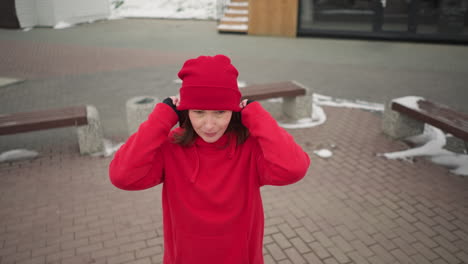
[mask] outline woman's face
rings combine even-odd
[[[209,143],[213,143],[217,141],[225,132],[230,122],[232,115],[232,111],[224,110],[189,110],[189,118],[193,127],[195,131],[205,142]]]

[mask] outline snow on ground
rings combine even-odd
[[[108,157],[110,156],[118,150],[124,143],[119,143],[115,144],[111,141],[107,139],[103,139],[104,147],[104,148],[103,152],[95,153],[91,154],[91,156],[96,157]]]
[[[63,29],[68,28],[73,26],[73,24],[68,23],[64,22],[60,22],[58,23],[52,28],[57,29]]]
[[[432,126],[426,124],[425,129],[423,134],[404,139],[418,146],[404,151],[389,153],[377,154],[388,159],[396,159],[409,160],[417,156],[426,157],[433,162],[440,165],[448,167],[452,173],[464,176],[468,176],[468,154],[459,154],[442,148],[446,145],[446,139],[448,135],[441,130]],[[331,97],[318,94],[313,94],[313,114],[312,118],[302,119],[294,124],[289,124],[279,123],[280,126],[291,129],[313,127],[323,124],[326,120],[326,114],[320,106],[347,107],[375,111],[384,111],[384,104],[372,103],[358,100],[354,101],[340,99],[336,99]],[[423,97],[408,96],[392,100],[418,110],[418,102]],[[327,158],[327,155],[332,155],[332,152],[326,149],[323,149],[314,151],[315,154],[323,158]],[[269,102],[281,102],[282,100],[274,99]]]
[[[6,162],[23,160],[36,158],[38,156],[38,152],[25,149],[13,149],[15,150],[11,150],[0,153],[0,163],[2,162]]]
[[[110,0],[111,8],[111,19],[122,17],[129,17],[160,18],[183,19],[217,19],[217,0]]]
[[[468,176],[468,154],[460,154],[444,149],[446,142],[447,135],[441,130],[435,127],[426,124],[423,134],[405,139],[405,140],[417,145],[417,147],[402,151],[388,153],[378,154],[379,156],[383,156],[388,159],[393,159],[410,160],[415,157],[425,157],[437,164],[443,166],[448,167],[452,173],[463,176]]]
[[[383,111],[384,109],[384,105],[382,104],[368,102],[360,100],[353,101],[341,99],[338,99],[323,95],[318,94],[314,94],[314,102],[320,105],[327,106],[341,107],[356,108],[373,111]]]
[[[0,163],[5,162],[10,162],[29,159],[34,159],[39,155],[38,152],[25,149],[15,149],[0,153]],[[90,156],[97,157],[109,157],[121,147],[124,143],[119,143],[115,144],[107,139],[102,140],[104,144],[104,148],[103,152],[95,153]]]
[[[332,157],[333,153],[328,149],[322,149],[314,151],[313,152],[313,153],[322,158],[328,158]]]

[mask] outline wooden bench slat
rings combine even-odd
[[[71,126],[79,126],[88,124],[86,108],[85,106],[79,107],[71,107],[56,109],[52,109],[35,111],[18,113],[4,114],[0,114],[0,135],[4,135],[39,130]]]
[[[240,88],[241,93],[243,98],[254,100],[260,100],[278,97],[291,97],[305,95],[306,93],[306,89],[297,84],[293,82],[276,82],[278,83],[258,84],[250,85],[246,87]]]
[[[438,104],[425,100],[418,101],[419,110],[411,108],[396,102],[392,102],[392,110],[400,112],[409,116],[413,118],[432,125],[441,129],[459,138],[464,140],[468,140],[468,116],[467,114],[455,111],[446,106]]]

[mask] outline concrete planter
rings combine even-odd
[[[127,100],[126,105],[127,118],[128,132],[130,136],[137,131],[141,123],[147,120],[148,116],[153,110],[155,106],[159,101],[159,99],[155,97],[149,96],[138,96]]]

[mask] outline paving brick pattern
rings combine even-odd
[[[289,131],[311,156],[312,162],[307,176],[299,183],[283,187],[262,187],[266,219],[264,253],[266,263],[338,263],[342,264],[355,263],[468,263],[468,180],[449,173],[447,169],[432,164],[423,159],[417,159],[413,162],[389,161],[376,154],[403,149],[404,145],[386,138],[380,132],[380,116],[374,113],[343,108],[326,107],[327,122],[319,127]],[[111,158],[102,158],[79,156],[76,141],[56,141],[45,141],[40,157],[34,160],[0,164],[0,264],[21,263],[104,263],[109,264],[126,263],[142,264],[161,263],[163,250],[161,203],[161,186],[138,192],[121,191],[113,187],[108,180],[107,168]],[[312,152],[321,148],[333,149],[333,157],[326,159],[319,158]],[[55,133],[68,134],[67,129]]]

